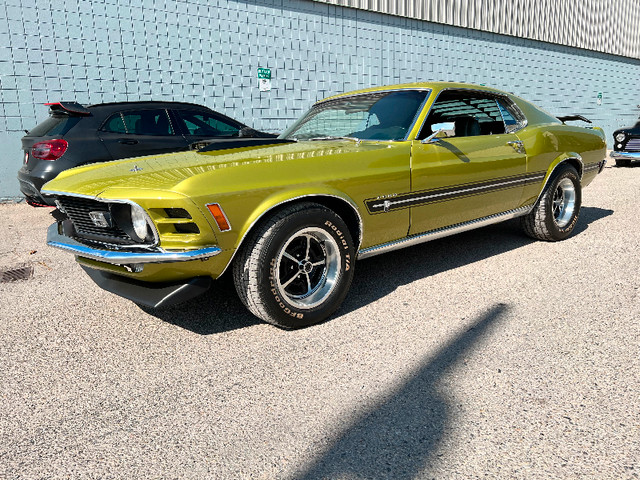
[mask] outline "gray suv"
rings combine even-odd
[[[31,130],[22,138],[23,164],[18,173],[20,188],[28,203],[34,206],[52,206],[53,201],[40,193],[42,186],[63,170],[86,164],[139,156],[187,150],[218,141],[228,141],[234,138],[271,138],[277,135],[257,131],[235,120],[203,106],[189,103],[173,102],[142,101],[98,104],[86,107],[74,102],[63,102],[46,104],[50,109],[48,118]]]

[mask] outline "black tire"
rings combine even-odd
[[[234,281],[240,299],[250,311],[260,319],[282,328],[291,329],[308,326],[323,321],[338,309],[346,296],[353,278],[355,255],[355,248],[348,227],[336,213],[319,204],[305,203],[291,206],[282,210],[256,228],[242,247],[233,265]]]
[[[536,239],[548,241],[558,241],[567,238],[573,231],[577,222],[581,206],[581,185],[577,171],[570,165],[566,164],[558,167],[532,211],[521,219],[521,224],[526,234]]]
[[[615,163],[617,167],[629,167],[631,164],[631,160],[629,159],[615,159]]]

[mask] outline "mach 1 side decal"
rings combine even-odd
[[[370,214],[380,213],[439,202],[513,188],[540,182],[545,178],[547,172],[538,172],[509,177],[505,177],[493,180],[423,191],[394,195],[385,195],[372,199],[368,199],[364,202]]]

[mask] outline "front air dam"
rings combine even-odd
[[[141,282],[118,275],[94,269],[80,265],[95,283],[103,289],[128,299],[138,304],[155,308],[173,305],[184,302],[204,293],[210,288],[212,281],[211,277],[197,277],[184,281],[169,283],[157,283]]]

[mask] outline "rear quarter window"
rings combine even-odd
[[[81,119],[81,117],[73,117],[66,115],[55,115],[48,118],[29,131],[28,135],[37,137],[42,136],[62,136],[68,133]]]
[[[222,118],[207,112],[197,111],[177,111],[178,116],[182,121],[189,135],[218,137],[233,136],[237,136],[241,127],[227,122]]]
[[[112,133],[159,136],[169,136],[175,134],[165,110],[155,109],[147,110],[125,111],[112,114],[103,125],[101,130]]]

